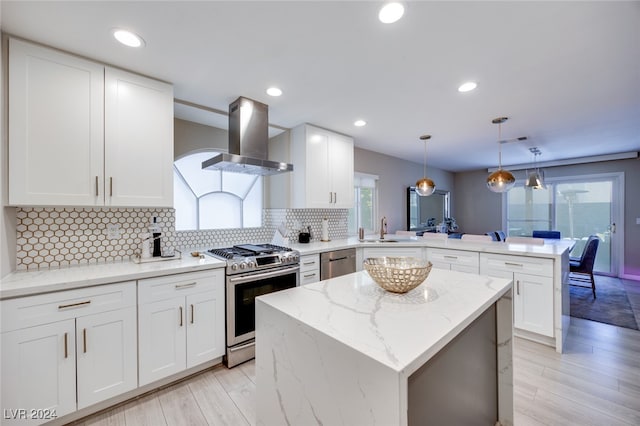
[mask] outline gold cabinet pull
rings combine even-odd
[[[308,278],[312,277],[316,275],[316,273],[312,273],[310,274],[306,274],[305,273],[304,278]]]
[[[517,280],[517,286],[516,284],[517,290],[517,295],[520,295],[520,287],[519,280]]]
[[[109,178],[110,184],[109,183],[110,191],[110,195],[112,198],[113,194],[113,178],[111,177]]]
[[[68,334],[66,331],[64,334],[64,357],[65,359],[68,358]]]
[[[458,257],[456,256],[448,255],[444,255],[444,258],[453,259],[458,259]]]
[[[89,305],[91,302],[91,300],[87,300],[89,301],[85,301],[71,304],[61,305],[59,305],[58,308],[60,310],[70,308],[77,307],[85,305]]]
[[[523,267],[523,264],[519,263],[505,262],[505,266],[506,265],[510,266]]]
[[[98,196],[99,194],[99,178],[97,175],[95,178],[95,196]]]
[[[328,193],[330,194],[329,201],[329,203],[332,203],[332,198],[333,200],[332,193],[333,192]]]
[[[337,202],[337,194],[338,193],[334,192],[334,204],[338,203]]]
[[[183,325],[183,309],[181,305],[179,308],[179,313],[180,319],[179,326],[182,327]]]
[[[87,330],[85,327],[83,330],[83,353],[86,353],[87,351]]]
[[[190,305],[191,309],[191,324],[194,324],[194,305],[192,304]]]

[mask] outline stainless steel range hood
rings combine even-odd
[[[244,97],[240,97],[229,105],[229,138],[228,153],[222,153],[202,163],[202,168],[209,170],[222,170],[232,172],[259,175],[272,175],[293,171],[293,165],[276,161],[268,160],[268,105]]]

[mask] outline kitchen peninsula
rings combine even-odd
[[[364,271],[259,297],[256,304],[256,383],[258,424],[420,424],[427,416],[432,424],[513,424],[512,349],[512,280],[433,268],[423,284],[405,294],[384,292]]]

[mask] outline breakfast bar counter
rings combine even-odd
[[[512,352],[512,280],[433,268],[423,284],[404,294],[388,293],[375,283],[366,272],[359,272],[304,286],[262,296],[256,299],[256,392],[258,424],[421,424],[428,415],[430,424],[458,424],[479,423],[508,425],[513,423]]]

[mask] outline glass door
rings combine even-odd
[[[616,264],[613,260],[612,240],[615,236],[615,224],[613,208],[613,179],[558,183],[555,190],[556,200],[555,206],[556,218],[556,227],[564,237],[574,240],[576,244],[571,254],[576,257],[580,255],[589,236],[596,235],[601,239],[598,249],[594,267],[594,271],[606,275],[613,275],[617,273]]]
[[[576,241],[570,256],[579,257],[590,234],[597,235],[601,241],[598,250],[594,267],[594,271],[600,274],[617,276],[619,267],[618,260],[622,242],[622,227],[615,225],[621,223],[620,218],[623,182],[623,176],[615,174],[580,176],[550,179],[546,181],[545,189],[534,189],[518,185],[506,194],[506,228],[509,236],[531,236],[534,230],[557,230],[561,232],[562,238]]]

